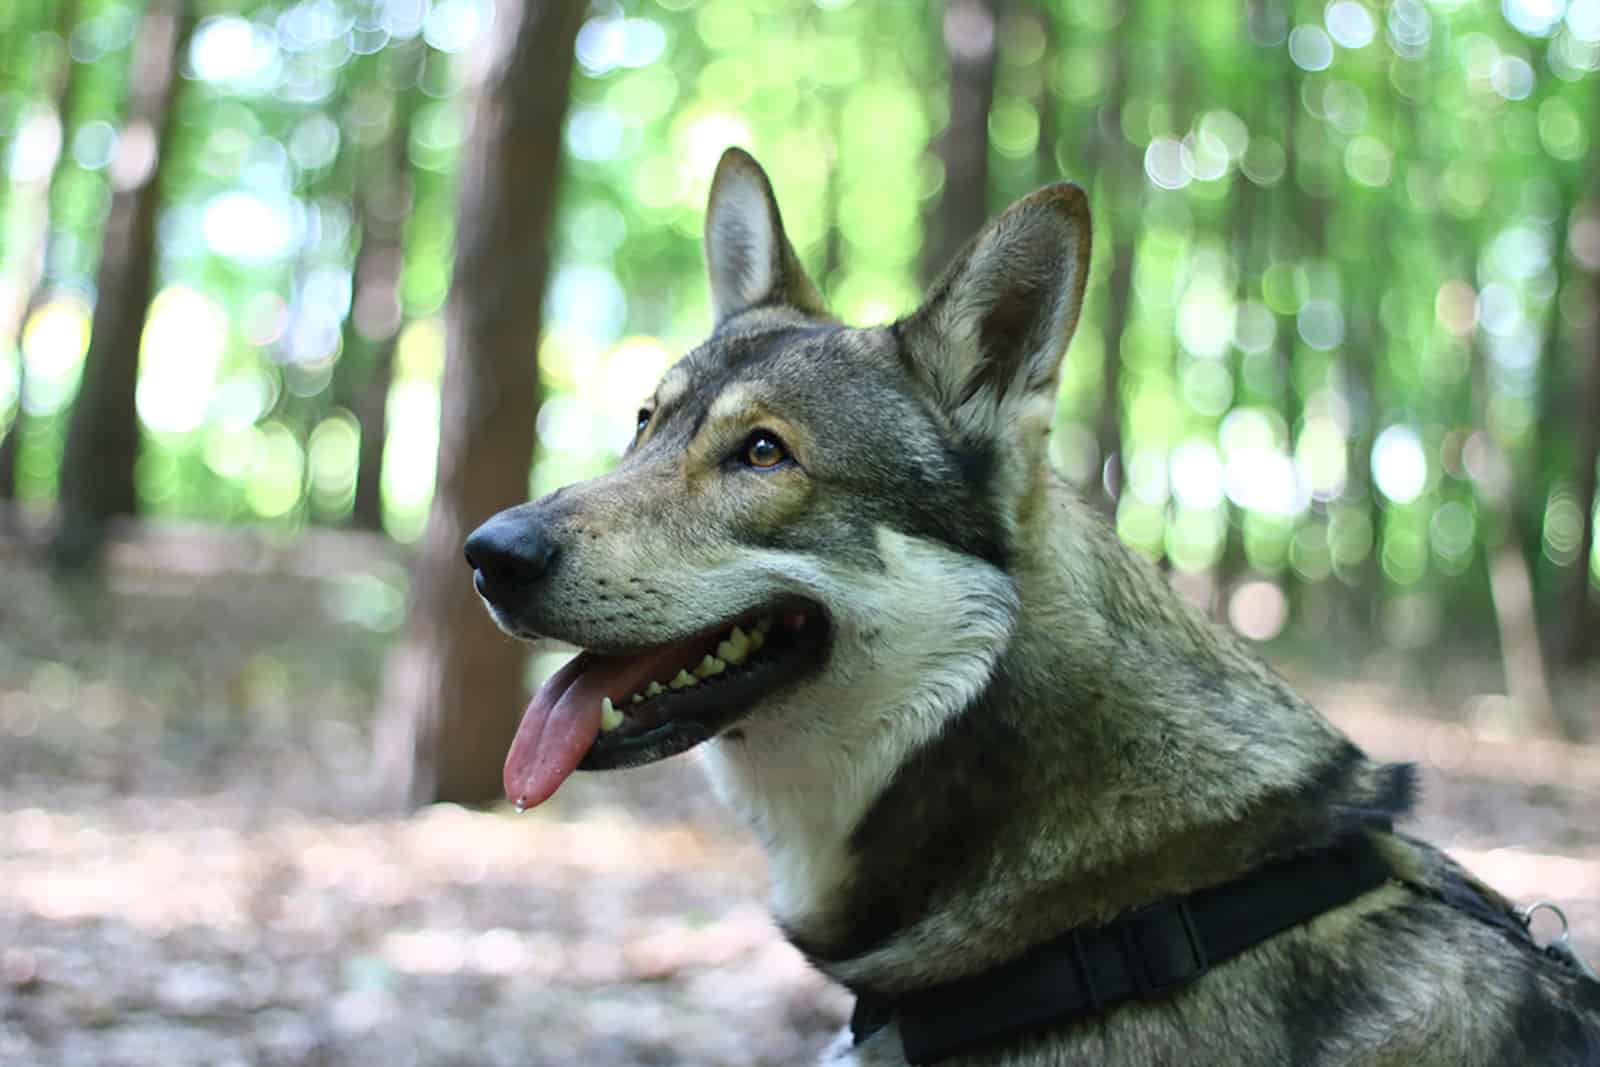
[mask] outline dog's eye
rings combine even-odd
[[[760,469],[771,469],[784,462],[788,457],[787,451],[779,438],[770,431],[758,429],[752,432],[746,440],[743,449],[743,459],[746,465]]]
[[[636,436],[643,433],[650,421],[652,414],[648,409],[641,408],[637,413]]]

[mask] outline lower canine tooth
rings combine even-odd
[[[634,704],[638,704],[643,702],[644,698],[641,694],[635,693],[630,697],[630,702]]]
[[[660,694],[664,691],[664,687],[659,682],[651,681],[645,691],[646,697],[654,697]]]
[[[675,689],[680,689],[689,687],[697,684],[697,680],[681,668],[677,675],[668,683],[670,688]]]
[[[702,679],[724,672],[726,666],[725,662],[707,654],[693,672],[696,677]]]
[[[622,724],[624,717],[622,713],[615,709],[610,698],[603,698],[601,705],[601,731],[612,731]]]

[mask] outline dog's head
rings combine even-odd
[[[637,435],[614,471],[496,515],[470,536],[466,548],[477,588],[500,626],[517,637],[553,636],[585,650],[546,683],[530,705],[506,765],[507,794],[520,805],[540,803],[575,769],[625,766],[664,758],[712,737],[800,727],[812,708],[841,705],[871,716],[919,703],[949,704],[985,677],[1010,625],[1014,602],[1006,569],[1015,511],[1044,461],[1061,355],[1077,321],[1088,271],[1089,221],[1084,193],[1066,183],[1045,188],[1012,206],[960,254],[916,313],[888,327],[849,329],[829,316],[786,236],[767,176],[748,154],[730,149],[718,165],[704,233],[716,325],[711,337],[672,367],[639,410]]]

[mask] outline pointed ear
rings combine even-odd
[[[821,298],[806,273],[786,236],[769,179],[759,164],[745,151],[730,147],[722,156],[712,181],[705,227],[705,247],[715,319],[718,324],[751,307],[771,303],[783,303],[813,314],[826,314]]]
[[[906,351],[914,368],[932,387],[939,404],[970,429],[993,430],[999,417],[1036,396],[1054,402],[1060,361],[1076,327],[1083,300],[1090,262],[1091,226],[1086,196],[1079,187],[1064,182],[1041,189],[1011,206],[972,241],[946,270],[921,308],[899,325]]]

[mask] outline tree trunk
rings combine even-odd
[[[140,439],[135,401],[140,339],[147,310],[153,294],[157,222],[163,166],[167,160],[178,81],[178,64],[196,24],[189,0],[171,0],[151,7],[144,17],[132,67],[129,109],[112,175],[114,194],[104,235],[89,348],[85,358],[80,388],[69,419],[61,469],[58,524],[51,546],[52,561],[59,571],[82,571],[97,564],[110,518],[135,512],[134,466]]]
[[[1474,482],[1482,509],[1485,559],[1508,696],[1525,724],[1547,736],[1573,738],[1573,725],[1560,716],[1551,698],[1545,655],[1535,614],[1531,573],[1518,538],[1514,508],[1516,493],[1516,472],[1509,456],[1488,430],[1480,430],[1486,442],[1487,461]],[[1488,358],[1479,335],[1472,347],[1471,380],[1480,426],[1487,426],[1490,389],[1486,367]]]
[[[1122,129],[1122,110],[1128,96],[1128,69],[1131,59],[1130,43],[1133,36],[1131,2],[1121,4],[1115,46],[1107,58],[1110,68],[1106,100],[1097,119],[1098,149],[1095,161],[1101,174],[1100,184],[1115,219],[1111,226],[1111,272],[1108,279],[1103,352],[1101,405],[1095,425],[1100,490],[1094,501],[1106,515],[1115,516],[1122,480],[1121,436],[1123,408],[1121,395],[1122,345],[1131,314],[1135,243],[1143,178],[1129,166],[1127,142]]]
[[[393,366],[398,340],[398,330],[376,343],[367,379],[354,399],[353,411],[359,427],[357,478],[351,521],[355,527],[375,531],[383,530],[381,477],[387,432],[387,402],[393,375]]]
[[[819,106],[823,111],[830,133],[830,143],[826,182],[824,190],[824,212],[826,228],[824,243],[822,268],[816,279],[819,288],[826,299],[838,282],[843,260],[843,229],[841,223],[843,188],[841,157],[844,141],[843,106],[834,94],[819,94]]]
[[[53,72],[48,92],[60,126],[61,143],[50,177],[44,184],[36,249],[29,257],[29,262],[36,265],[37,274],[33,277],[28,299],[12,327],[17,355],[16,404],[11,422],[0,434],[0,500],[16,500],[16,470],[20,448],[20,438],[26,415],[24,404],[27,386],[26,364],[22,356],[22,332],[28,322],[44,303],[51,283],[59,273],[60,242],[52,233],[50,223],[51,192],[67,158],[72,130],[71,122],[81,81],[77,77],[78,71],[67,44],[77,23],[78,0],[66,0],[58,12],[57,32],[61,40],[58,68]],[[0,192],[10,187],[8,183],[0,180]],[[5,158],[5,145],[0,144],[0,159]],[[18,29],[18,42],[28,35]],[[0,201],[0,218],[4,218],[4,204]]]
[[[924,246],[921,267],[925,282],[934,279],[987,221],[988,143],[988,121],[994,95],[998,28],[995,0],[946,0],[942,23],[942,34],[949,65],[949,120],[936,149],[944,167],[944,186],[928,240]]]
[[[1600,656],[1600,635],[1595,635],[1593,572],[1596,537],[1597,469],[1600,465],[1600,325],[1591,325],[1587,337],[1589,353],[1583,367],[1571,423],[1575,428],[1575,478],[1582,525],[1578,556],[1561,591],[1561,617],[1557,633],[1556,652],[1562,662],[1575,666]],[[1600,169],[1592,168],[1589,178],[1594,197],[1586,212],[1591,216],[1600,209]],[[1590,279],[1592,294],[1600,299],[1600,272],[1594,272]],[[1580,215],[1575,210],[1566,216],[1569,227]],[[1559,324],[1552,324],[1552,331],[1559,330]],[[1552,374],[1548,366],[1543,373]]]
[[[1125,216],[1120,226],[1114,223],[1114,234],[1125,228],[1128,232],[1119,239],[1114,235],[1111,273],[1108,280],[1107,299],[1108,303],[1104,342],[1102,399],[1096,430],[1096,437],[1101,476],[1101,492],[1097,500],[1108,515],[1114,515],[1121,488],[1123,467],[1121,440],[1123,407],[1121,394],[1122,346],[1131,311],[1133,259],[1133,216]]]
[[[1577,560],[1570,570],[1563,598],[1564,608],[1560,629],[1559,656],[1565,663],[1577,665],[1593,657],[1596,651],[1592,582],[1592,571],[1595,542],[1596,470],[1600,463],[1600,326],[1590,330],[1590,356],[1586,366],[1576,414],[1576,478],[1582,529]],[[1595,290],[1600,296],[1600,275],[1595,276]]]
[[[344,324],[343,349],[338,370],[341,392],[356,417],[360,432],[355,495],[351,521],[358,529],[382,530],[381,475],[387,431],[386,408],[399,332],[403,323],[400,286],[404,263],[404,229],[414,201],[408,148],[413,120],[423,97],[419,85],[423,54],[419,40],[413,54],[403,58],[405,88],[398,94],[388,136],[369,166],[359,166],[355,208],[360,242],[354,269],[355,293],[351,311]]]
[[[1034,157],[1036,184],[1042,185],[1061,180],[1061,168],[1058,162],[1059,122],[1057,99],[1052,75],[1059,59],[1061,34],[1054,5],[1036,2],[1032,6],[1032,13],[1043,36],[1044,45],[1040,59],[1039,91],[1035,101],[1038,112],[1039,128]]]
[[[466,534],[495,511],[527,499],[538,395],[536,355],[543,292],[550,266],[548,249],[575,38],[586,6],[576,0],[506,0],[499,52],[488,66],[464,161],[457,226],[455,271],[447,311],[447,344],[436,488],[414,575],[414,600],[404,637],[388,667],[376,736],[375,769],[385,800],[411,806],[435,801],[488,802],[500,796],[502,764],[525,701],[524,649],[494,628],[475,594],[460,552]]]

